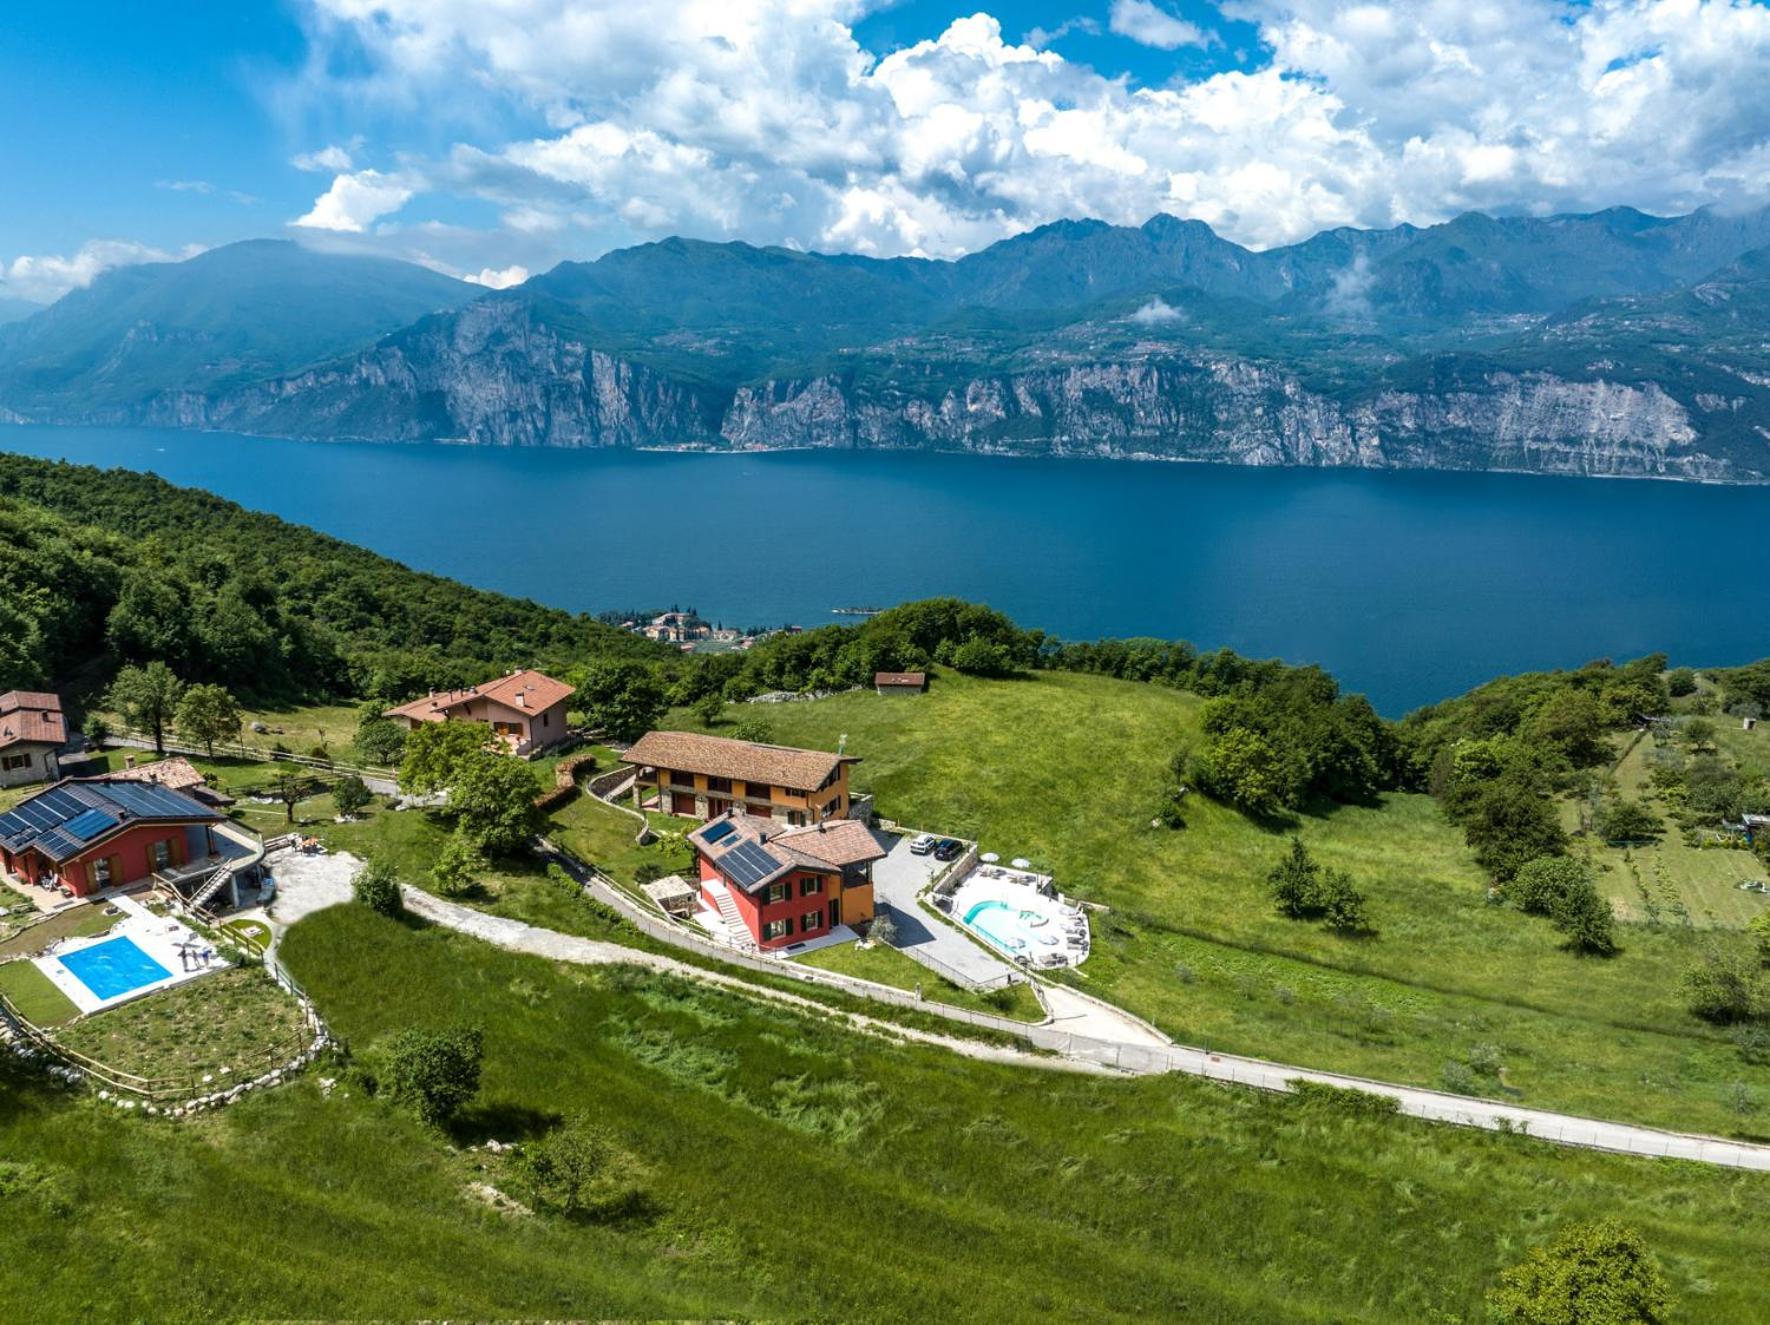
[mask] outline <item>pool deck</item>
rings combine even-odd
[[[152,913],[131,898],[119,896],[111,900],[119,910],[118,922],[110,931],[98,936],[65,940],[33,960],[55,987],[71,1000],[83,1016],[95,1013],[225,968],[226,962],[216,957],[206,964],[188,964],[177,945],[187,942],[209,948],[209,942],[178,921]],[[167,976],[104,998],[98,995],[65,965],[61,958],[125,937],[168,972]]]

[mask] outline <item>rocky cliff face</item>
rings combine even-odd
[[[497,446],[926,449],[1003,454],[1212,461],[1236,464],[1521,470],[1550,473],[1752,481],[1770,475],[1770,443],[1756,466],[1707,447],[1689,409],[1658,386],[1494,370],[1407,390],[1391,388],[1335,395],[1310,390],[1284,369],[1230,356],[1162,349],[1124,359],[976,376],[941,391],[918,393],[830,374],[723,390],[681,383],[660,371],[592,349],[515,303],[481,303],[448,318],[431,319],[349,360],[213,397],[168,392],[125,421],[315,438],[450,439]]]

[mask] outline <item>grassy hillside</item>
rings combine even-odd
[[[0,1075],[0,1216],[14,1229],[49,1226],[82,1255],[18,1254],[0,1258],[0,1292],[43,1322],[304,1317],[524,1316],[898,1320],[1476,1321],[1494,1275],[1567,1222],[1612,1214],[1638,1226],[1666,1263],[1686,1319],[1721,1325],[1755,1320],[1770,1267],[1770,1238],[1750,1216],[1770,1193],[1766,1177],[1565,1151],[1517,1138],[1454,1131],[1191,1082],[1042,1075],[869,1040],[702,989],[610,971],[569,970],[344,907],[306,920],[288,936],[287,959],[359,1056],[395,1027],[482,1023],[489,1052],[481,1098],[446,1141],[365,1092],[358,1074],[326,1065],[297,1084],[179,1126],[132,1116]],[[526,1192],[499,1156],[466,1148],[488,1137],[520,1141],[584,1110],[647,1166],[645,1212],[609,1226],[493,1209],[483,1183],[520,1201]]]
[[[881,812],[915,827],[975,837],[1004,856],[1023,855],[1054,871],[1064,890],[1112,905],[1080,981],[1190,1042],[1402,1081],[1471,1089],[1528,1103],[1688,1129],[1761,1136],[1770,1130],[1770,1070],[1743,1061],[1730,1038],[1688,1015],[1677,985],[1701,938],[1676,927],[1623,926],[1623,951],[1610,960],[1573,956],[1544,921],[1489,902],[1487,882],[1461,837],[1427,795],[1391,794],[1372,807],[1336,806],[1270,827],[1195,795],[1186,802],[1183,829],[1154,828],[1174,750],[1189,736],[1200,700],[1166,688],[1058,672],[993,682],[943,671],[926,697],[884,699],[867,692],[763,709],[777,740],[831,749],[845,733],[859,788],[876,792]],[[1264,881],[1294,831],[1327,865],[1348,870],[1368,896],[1375,935],[1354,938],[1279,916]]]

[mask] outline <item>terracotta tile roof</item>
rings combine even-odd
[[[875,686],[886,686],[925,687],[927,675],[923,672],[877,672],[874,679]]]
[[[12,691],[0,695],[0,749],[27,742],[60,746],[67,741],[66,719],[58,696],[44,692]]]
[[[865,824],[855,820],[827,820],[818,824],[786,829],[770,839],[770,846],[785,848],[797,855],[826,865],[841,866],[859,864],[883,858],[888,854]]]
[[[484,698],[521,711],[540,712],[571,696],[576,691],[564,683],[532,669],[523,669],[478,686],[461,689],[439,691],[387,710],[388,716],[399,716],[418,721],[442,721],[448,716],[449,711],[476,698]]]
[[[176,790],[184,790],[205,784],[206,780],[183,756],[172,756],[158,761],[116,771],[105,776],[105,781],[129,781],[150,782]]]
[[[805,790],[817,790],[842,764],[859,762],[855,757],[683,732],[654,731],[646,734],[622,756],[625,763],[741,780],[745,782]]]
[[[733,811],[708,822],[689,834],[689,840],[717,867],[725,857],[744,844],[766,856],[769,868],[752,868],[742,881],[746,891],[754,892],[794,869],[808,869],[823,873],[835,873],[845,867],[883,858],[887,853],[867,827],[858,821],[836,820],[805,827],[777,828],[771,820]]]

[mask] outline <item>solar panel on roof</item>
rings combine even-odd
[[[709,844],[716,843],[731,835],[735,830],[734,826],[729,820],[716,822],[708,826],[702,833],[702,840]]]
[[[726,852],[718,861],[718,868],[745,889],[756,887],[765,879],[779,871],[782,865],[756,842],[745,841]]]
[[[117,825],[120,821],[115,815],[107,811],[94,808],[85,811],[62,825],[58,831],[78,841],[89,842]]]

